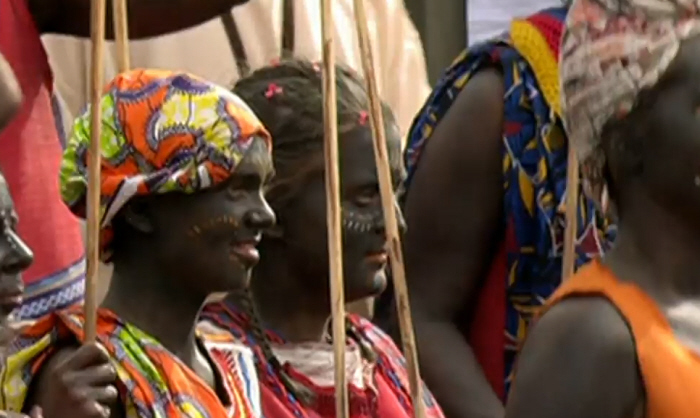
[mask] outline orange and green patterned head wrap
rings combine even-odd
[[[269,134],[248,106],[234,94],[225,88],[185,73],[156,70],[134,70],[119,75],[106,87],[101,103],[101,204],[100,211],[102,232],[101,245],[103,261],[109,259],[108,246],[112,236],[111,222],[120,209],[135,196],[160,194],[173,192],[192,193],[211,187],[226,180],[230,177],[256,137],[264,139],[270,148]],[[87,182],[87,156],[90,140],[90,112],[89,107],[75,122],[61,165],[60,178],[62,198],[75,215],[85,217]]]

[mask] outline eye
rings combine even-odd
[[[240,200],[245,198],[249,194],[249,190],[246,188],[242,187],[239,185],[234,185],[236,186],[232,186],[227,189],[228,195],[232,200]]]
[[[379,196],[379,191],[375,188],[369,188],[364,190],[355,197],[355,203],[359,206],[367,206],[373,204]]]

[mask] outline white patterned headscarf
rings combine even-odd
[[[574,148],[580,162],[584,179],[584,189],[591,198],[606,208],[607,190],[603,180],[604,157],[601,147],[601,130],[608,121],[625,117],[632,109],[640,92],[655,85],[674,59],[683,40],[700,33],[700,0],[574,0],[567,17],[560,53],[560,69],[563,117],[570,143]]]

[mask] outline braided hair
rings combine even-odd
[[[324,126],[323,109],[323,82],[320,64],[301,59],[289,59],[260,69],[235,84],[233,91],[248,104],[271,134],[273,142],[273,161],[276,173],[266,193],[267,200],[277,214],[303,186],[307,177],[323,169]],[[355,72],[344,66],[336,66],[338,133],[343,134],[365,124],[369,126],[368,114],[369,104],[363,81]],[[303,405],[313,405],[316,396],[308,387],[292,378],[284,369],[274,354],[263,329],[250,289],[234,294],[238,304],[250,317],[251,332],[256,339],[268,365],[274,369],[287,391],[293,394]],[[346,320],[346,333],[358,343],[363,357],[371,361],[375,361],[374,352],[359,335],[359,330]],[[389,108],[383,104],[384,121],[387,127],[395,125],[395,120]]]

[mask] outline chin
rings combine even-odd
[[[384,270],[380,270],[378,271],[372,271],[363,275],[366,278],[361,281],[353,281],[358,285],[350,286],[346,285],[346,302],[350,302],[356,300],[379,295],[387,288],[387,279]]]
[[[372,285],[374,291],[373,295],[377,295],[383,293],[384,290],[386,290],[388,283],[386,273],[383,269],[373,274]]]

